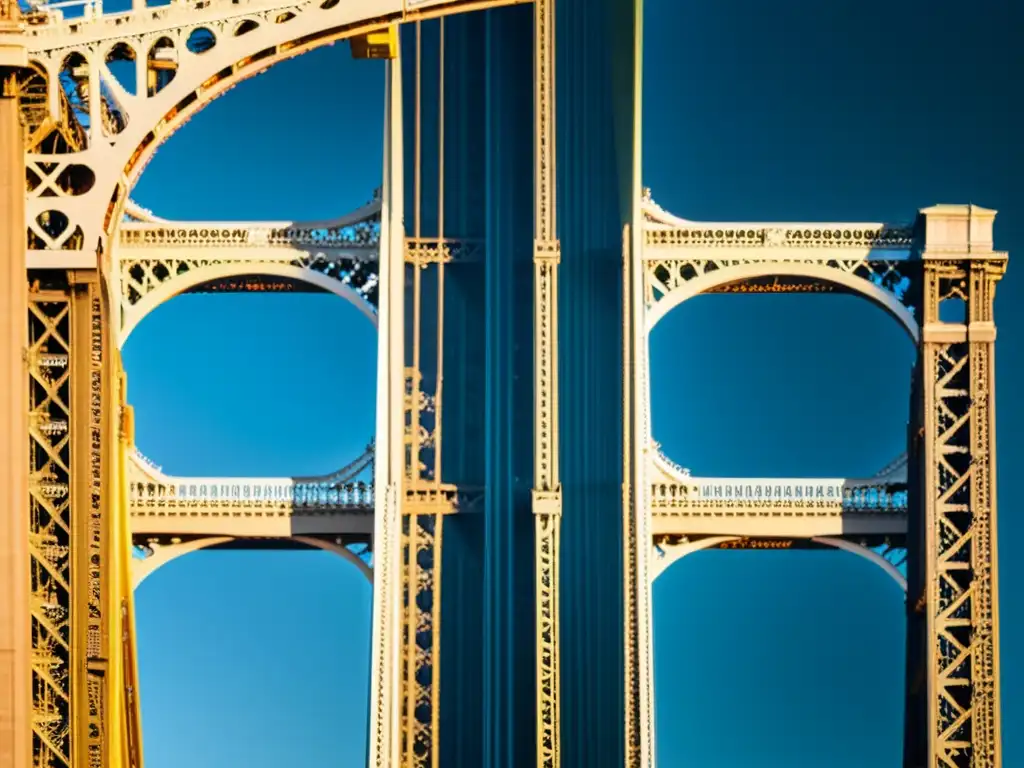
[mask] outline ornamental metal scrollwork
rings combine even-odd
[[[865,223],[819,224],[759,224],[690,222],[667,213],[648,197],[643,201],[644,303],[650,309],[689,282],[719,272],[722,279],[713,279],[701,292],[756,293],[827,292],[852,289],[848,277],[856,277],[892,296],[912,317],[918,308],[921,291],[921,264],[910,256],[918,240],[915,227]],[[837,273],[839,279],[829,280],[829,272]],[[807,265],[811,270],[802,270],[796,265]]]
[[[207,223],[133,222],[122,225],[118,254],[123,312],[129,310],[158,288],[180,281],[185,291],[200,292],[275,290],[284,291],[297,289],[285,280],[259,277],[263,275],[280,275],[279,266],[296,267],[299,275],[305,273],[328,278],[350,288],[375,311],[378,291],[378,251],[380,240],[380,201],[375,200],[349,216],[317,226],[236,225],[229,223]],[[210,267],[228,267],[213,274]]]

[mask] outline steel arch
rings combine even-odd
[[[920,339],[920,326],[910,310],[898,301],[894,295],[864,278],[821,264],[810,262],[780,262],[767,260],[740,264],[715,270],[689,280],[682,286],[676,288],[645,312],[645,331],[648,337],[655,326],[672,310],[687,300],[718,287],[749,279],[778,276],[794,276],[818,280],[846,288],[871,302],[882,309],[899,323],[916,346]]]
[[[165,565],[185,555],[236,540],[233,536],[218,536],[161,546],[150,556],[142,560],[133,559],[131,563],[132,591],[136,590],[144,580]],[[373,580],[373,569],[357,556],[345,547],[311,537],[295,536],[293,539],[307,545],[311,548],[333,553],[356,566],[362,575],[372,584]]]
[[[317,272],[292,265],[270,262],[255,263],[238,261],[201,267],[162,283],[124,311],[117,346],[122,347],[129,336],[141,320],[161,305],[192,288],[212,280],[249,275],[262,275],[296,279],[334,294],[354,305],[377,329],[378,321],[377,313],[363,296],[346,284]]]

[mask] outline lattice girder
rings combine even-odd
[[[920,262],[912,258],[916,235],[913,227],[868,223],[837,223],[763,224],[691,222],[669,214],[647,197],[643,200],[643,301],[648,331],[676,305],[700,293],[795,293],[851,292],[861,294],[893,315],[917,342],[919,332],[915,316],[920,294]]]
[[[440,641],[440,579],[443,514],[419,514],[414,503],[407,506],[410,512],[402,517],[402,660],[403,700],[399,702],[402,712],[401,765],[418,768],[431,768],[438,765],[439,681]]]
[[[998,637],[994,424],[995,414],[993,391],[995,326],[992,318],[995,286],[1005,270],[1006,256],[991,250],[991,242],[962,244],[960,259],[943,253],[943,247],[926,249],[923,340],[920,369],[924,394],[923,432],[925,539],[923,558],[926,588],[918,604],[927,616],[928,731],[918,748],[928,747],[928,764],[944,768],[996,768],[1002,764],[999,722]],[[970,236],[990,234],[992,213],[971,207],[967,212]],[[948,301],[966,304],[964,323],[943,322],[939,306]],[[931,209],[925,214],[938,217],[950,228],[950,209]],[[919,662],[910,657],[908,666]]]
[[[73,600],[71,564],[67,556],[55,557],[70,551],[72,544],[70,497],[70,435],[65,431],[30,429],[30,539],[38,543],[31,553],[33,672],[33,752],[40,765],[71,766],[70,721],[70,679],[72,663],[69,620]],[[31,412],[37,425],[56,423],[68,424],[71,416],[68,360],[70,351],[70,297],[65,290],[30,293],[28,367]]]
[[[121,344],[143,317],[161,303],[182,292],[243,292],[331,291],[347,299],[375,323],[379,283],[380,202],[377,198],[348,215],[330,221],[299,224],[286,222],[253,224],[241,222],[125,222],[115,254],[120,278]]]
[[[104,765],[110,761],[108,733],[121,734],[134,714],[112,698],[125,673],[114,647],[120,648],[120,631],[112,630],[111,613],[118,601],[117,556],[111,546],[117,506],[103,503],[111,492],[117,443],[112,382],[111,334],[99,276],[96,272],[56,273],[34,281],[28,292],[28,345],[26,356],[29,391],[29,549],[31,568],[33,744],[34,764],[51,766]]]

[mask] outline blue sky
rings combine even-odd
[[[889,2],[833,3],[647,0],[644,175],[658,203],[680,216],[708,220],[908,220],[918,208],[938,202],[972,202],[999,209],[997,243],[1011,252],[1011,268],[998,293],[1000,517],[1005,765],[1023,761],[1024,663],[1009,650],[1024,645],[1024,565],[1012,553],[1024,530],[1013,469],[1022,459],[1019,435],[1024,302],[1012,255],[1024,252],[1024,194],[1016,180],[1024,166],[1024,149],[1014,134],[1024,54],[1010,37],[1024,19],[1006,3],[990,2],[966,12],[962,3]],[[895,768],[901,764],[904,597],[882,571],[843,552],[775,553],[710,552],[674,565],[654,586],[657,715],[660,768]],[[147,768],[276,768],[283,765],[361,766],[365,745],[371,587],[352,566],[323,552],[230,552],[192,554],[155,573],[138,590],[138,627]],[[849,296],[703,296],[676,309],[659,325],[652,338],[654,434],[671,458],[703,475],[864,476],[902,452],[913,349],[897,325],[876,308]],[[356,456],[373,432],[375,331],[355,309],[331,295],[177,297],[145,319],[127,342],[125,357],[140,449],[171,474],[276,475],[330,472]],[[273,68],[208,106],[157,152],[132,196],[161,216],[180,219],[323,219],[353,209],[379,184],[383,69],[377,62],[353,62],[340,44]]]

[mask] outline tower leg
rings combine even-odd
[[[555,35],[554,0],[536,0],[534,4],[534,157],[535,210],[534,215],[534,473],[533,512],[535,519],[534,561],[535,565],[536,701],[537,768],[556,768],[560,767],[559,688],[559,536],[561,524],[562,496],[558,468],[558,267],[560,251],[556,225],[555,68]]]
[[[111,486],[116,430],[109,410],[117,406],[111,394],[109,361],[110,329],[98,272],[53,270],[33,274],[28,297],[29,459],[29,532],[32,644],[33,753],[36,764],[51,766],[94,765],[120,766],[126,724],[122,707],[111,703],[111,680],[122,681],[120,643],[111,643],[111,635],[132,632],[110,608],[121,603],[111,591],[119,586],[112,569],[111,531],[117,507]]]
[[[376,428],[374,562],[373,606],[368,765],[372,768],[404,768],[400,755],[401,711],[401,678],[400,674],[402,613],[401,546],[402,485],[404,474],[404,415],[405,385],[404,342],[404,242],[403,220],[404,184],[402,93],[402,75],[400,58],[386,62],[384,161],[382,195],[377,380]]]
[[[0,398],[0,569],[0,741],[0,764],[14,768],[29,768],[32,762],[31,658],[29,564],[28,423],[25,355],[28,308],[25,266],[24,159],[15,74],[0,68],[0,251]]]
[[[104,750],[108,743],[108,729],[117,729],[109,716],[109,634],[111,630],[107,601],[110,578],[110,517],[116,507],[109,485],[109,461],[113,456],[109,443],[113,437],[106,422],[111,402],[105,368],[110,349],[109,326],[105,321],[99,272],[93,270],[70,272],[70,353],[68,359],[71,413],[70,423],[70,517],[71,633],[70,637],[72,765],[106,765],[112,762]],[[118,633],[120,621],[115,618],[112,630]]]
[[[908,717],[908,727],[923,725],[923,732],[908,731],[906,762],[909,768],[1001,768],[999,693],[995,467],[994,343],[996,335],[993,314],[994,288],[1005,270],[1006,256],[992,250],[992,225],[995,213],[972,206],[938,206],[924,211],[926,236],[922,308],[924,317],[917,387],[923,401],[921,443],[923,550],[916,552],[919,594],[908,597],[922,617],[917,630],[923,642],[909,645],[908,670],[923,667],[922,699],[916,717]],[[948,304],[965,306],[964,322],[943,322],[939,312]]]

